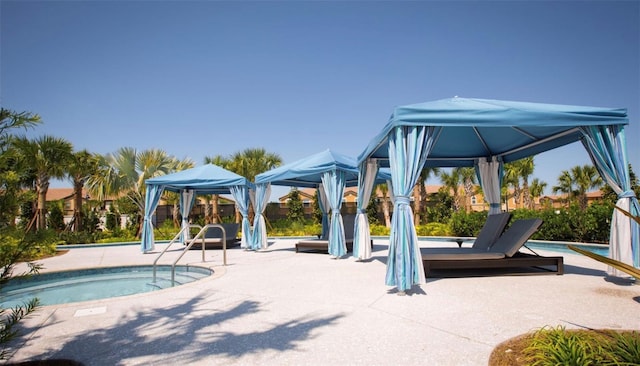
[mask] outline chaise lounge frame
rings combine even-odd
[[[329,243],[328,239],[308,239],[298,241],[295,245],[295,252],[297,253],[300,251],[310,251],[317,252],[328,253],[328,249]],[[345,233],[345,237],[347,252],[353,252],[353,242],[355,219],[355,215],[343,215],[343,222]]]
[[[438,248],[431,251],[429,247],[421,250],[425,275],[427,277],[432,270],[443,269],[530,269],[526,272],[518,271],[511,272],[507,274],[555,274],[560,275],[564,273],[562,256],[543,256],[525,253],[518,251],[533,234],[543,222],[538,219],[516,221],[512,227],[503,233],[494,244],[487,251],[470,248]]]
[[[530,275],[539,274],[541,275],[548,274],[564,275],[563,264],[563,256],[542,256],[519,252],[513,256],[500,259],[487,259],[465,260],[456,259],[446,260],[430,260],[423,256],[423,264],[426,277],[432,270],[445,269],[450,270],[471,269],[493,269],[534,268],[540,271],[516,272],[509,272],[513,275],[522,274]]]
[[[191,247],[191,249],[201,249],[204,242],[205,249],[223,249],[223,240],[222,229],[215,227],[208,229],[203,238],[195,241]],[[239,245],[239,238],[237,237],[239,229],[239,224],[235,223],[221,223],[220,225],[224,228],[226,236],[226,247],[229,248]]]

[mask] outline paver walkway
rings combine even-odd
[[[398,296],[384,282],[388,240],[376,240],[372,260],[358,263],[351,258],[332,260],[327,254],[294,253],[295,239],[276,239],[264,252],[249,252],[236,248],[228,250],[228,265],[223,268],[221,251],[207,251],[205,264],[200,262],[200,251],[190,251],[182,262],[212,267],[216,273],[210,278],[166,290],[105,300],[41,307],[36,314],[23,322],[26,334],[15,344],[20,347],[9,361],[16,362],[33,359],[70,358],[88,365],[476,365],[486,365],[492,349],[506,339],[545,326],[627,329],[640,329],[640,286],[607,281],[604,276],[605,267],[590,259],[574,254],[565,254],[565,274],[561,276],[503,276],[430,279],[407,296]],[[41,261],[46,271],[152,263],[156,255],[140,253],[138,245],[72,249],[66,254]],[[164,263],[169,263],[178,251],[170,251]]]

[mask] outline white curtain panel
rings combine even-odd
[[[185,244],[190,238],[189,224],[188,220],[188,216],[193,206],[195,199],[195,190],[182,190],[180,196],[180,207],[182,219],[181,224],[181,230],[180,241]]]
[[[251,241],[250,242],[251,237],[249,219],[248,220],[249,212],[249,206],[250,202],[249,195],[249,188],[245,186],[231,186],[230,190],[235,200],[239,210],[242,216],[242,227],[241,248],[245,249],[249,248]]]
[[[322,224],[321,239],[325,240],[328,239],[329,233],[329,213],[330,209],[329,200],[326,194],[325,189],[323,184],[319,184],[319,186],[317,189],[319,200],[318,204],[320,209],[322,213]]]
[[[154,212],[158,205],[164,190],[164,186],[153,185],[149,185],[145,194],[145,205],[143,225],[141,241],[141,252],[146,253],[154,250],[154,240],[153,225],[151,219]]]
[[[328,250],[329,254],[334,257],[342,257],[347,253],[346,246],[346,241],[342,216],[340,211],[342,204],[345,184],[344,173],[341,171],[335,171],[324,172],[321,178],[331,209],[331,217]]]
[[[371,258],[371,244],[370,227],[367,214],[366,209],[370,200],[378,170],[378,163],[374,160],[368,160],[366,164],[362,164],[359,174],[359,178],[357,210],[354,232],[353,257],[362,260]]]
[[[270,182],[265,184],[260,184],[256,185],[256,189],[254,201],[254,212],[255,210],[254,226],[252,236],[252,249],[257,250],[262,249],[266,249],[268,246],[265,220],[264,213],[270,195],[271,187]]]
[[[486,199],[489,204],[489,215],[496,214],[501,212],[500,201],[500,167],[501,163],[494,156],[491,162],[489,162],[484,159],[480,159],[478,162],[478,167],[480,178],[480,183]]]

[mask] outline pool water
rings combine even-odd
[[[136,266],[101,268],[48,273],[12,279],[0,289],[0,304],[2,308],[10,308],[22,304],[37,296],[40,305],[50,305],[102,299],[129,295],[154,291],[180,285],[198,280],[211,275],[211,270],[202,267],[184,266],[176,266],[175,281],[171,282],[171,266],[164,265],[156,267],[156,282],[153,281],[153,266]]]

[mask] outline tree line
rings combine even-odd
[[[18,135],[16,131],[31,129],[42,123],[39,115],[27,112],[20,113],[2,108],[0,114],[0,228],[14,225],[17,218],[22,215],[25,220],[21,223],[26,231],[47,229],[47,205],[46,196],[52,179],[68,180],[73,186],[74,207],[72,219],[68,229],[75,232],[81,232],[86,229],[84,224],[86,213],[83,209],[83,190],[87,191],[92,199],[100,203],[109,198],[117,198],[118,206],[134,218],[136,237],[139,237],[144,214],[145,180],[194,167],[195,163],[190,159],[179,159],[160,149],[139,150],[133,147],[123,147],[112,153],[104,155],[93,153],[86,150],[74,151],[72,144],[63,138],[48,135],[32,138]],[[214,155],[205,157],[204,164],[212,163],[243,176],[253,182],[256,175],[282,164],[281,157],[262,148],[251,148],[228,156]],[[204,198],[207,205],[211,202],[211,208],[206,208],[205,223],[217,223],[220,219],[217,210],[218,195],[211,195]],[[174,208],[174,220],[178,217],[179,195],[167,191],[162,198]]]
[[[86,150],[74,151],[72,144],[63,138],[46,135],[31,139],[18,135],[16,131],[31,129],[42,123],[39,115],[26,112],[19,113],[2,108],[0,114],[0,227],[12,226],[20,215],[26,230],[41,230],[47,228],[48,209],[46,197],[51,179],[67,179],[73,186],[74,208],[72,221],[65,229],[75,232],[85,231],[85,217],[91,213],[83,209],[83,190],[87,191],[95,204],[100,206],[106,198],[116,199],[118,209],[132,218],[136,237],[139,237],[144,210],[145,180],[193,167],[195,163],[189,159],[179,159],[160,149],[141,150],[131,147],[123,147],[112,153],[104,155],[92,153]],[[471,211],[471,197],[481,192],[473,168],[461,167],[447,170],[438,168],[424,168],[415,187],[413,204],[415,225],[422,225],[432,221],[442,221],[458,211]],[[535,200],[542,195],[548,184],[536,178],[532,178],[535,169],[534,158],[530,157],[505,164],[502,193],[505,202],[512,198],[517,204],[506,209],[533,209]],[[574,203],[586,210],[588,191],[601,188],[604,194],[615,202],[615,194],[602,180],[593,166],[585,165],[562,171],[551,191],[565,195],[568,204]],[[254,181],[256,175],[283,164],[281,157],[262,148],[249,148],[228,156],[217,155],[205,156],[203,163],[215,164]],[[218,211],[219,195],[206,195],[204,199],[204,224],[222,222]],[[383,183],[376,188],[382,195],[381,204],[386,227],[390,225],[390,191]],[[179,195],[167,191],[162,198],[171,207],[175,227],[179,225]],[[443,186],[437,194],[426,194],[426,181],[438,177]],[[633,187],[639,193],[637,180],[630,166]]]

